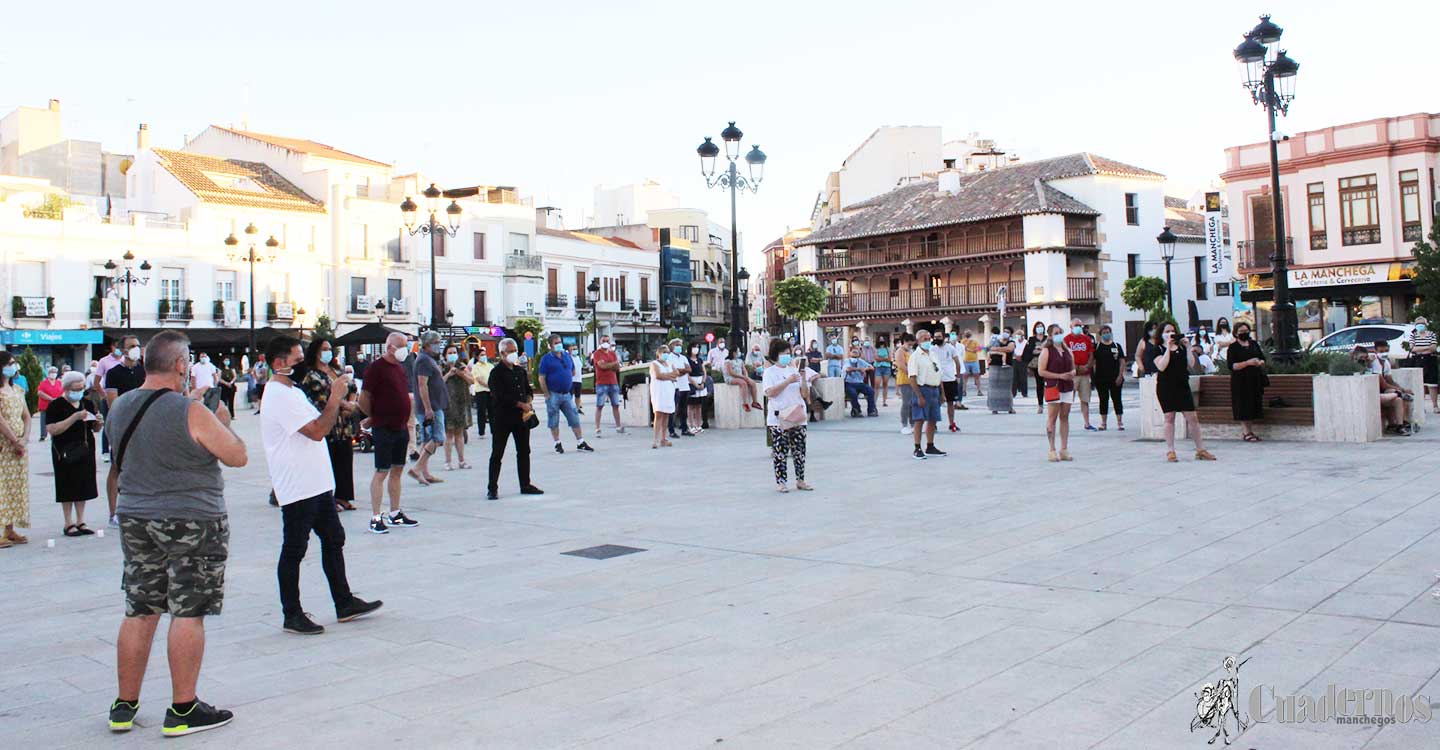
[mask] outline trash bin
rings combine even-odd
[[[1001,412],[1014,413],[1013,402],[1012,384],[1014,375],[1013,367],[1009,365],[991,365],[988,369],[988,376],[986,396],[987,407],[991,410],[992,414]]]

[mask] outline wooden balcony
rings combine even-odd
[[[1017,252],[1024,249],[1023,231],[1018,226],[981,232],[977,231],[943,237],[935,232],[923,238],[917,235],[900,241],[891,241],[883,244],[875,243],[820,254],[817,259],[818,270],[822,272],[864,267],[940,260],[1009,252]]]
[[[1268,271],[1272,268],[1272,257],[1275,253],[1276,243],[1272,238],[1262,240],[1244,240],[1236,242],[1236,258],[1237,268],[1240,273],[1252,273]],[[1285,242],[1286,263],[1294,263],[1293,238],[1287,237]]]
[[[993,309],[998,305],[997,292],[1003,287],[1010,287],[1012,297],[1008,302],[1012,309],[1025,307],[1013,298],[1014,290],[1025,285],[1021,280],[892,291],[888,290],[832,294],[828,296],[824,316],[876,316],[889,314],[902,315],[920,313],[932,317],[936,311]],[[1069,302],[1098,302],[1097,280],[1093,277],[1071,277],[1066,280]]]
[[[1097,279],[1093,277],[1068,277],[1067,282],[1067,291],[1068,299],[1072,302],[1097,301],[1099,298],[1097,288]]]
[[[1070,247],[1093,248],[1097,246],[1096,241],[1096,230],[1092,227],[1071,227],[1067,226],[1065,229],[1065,238],[1066,246]]]

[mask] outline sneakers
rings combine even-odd
[[[163,735],[169,737],[183,736],[221,727],[231,722],[234,714],[227,710],[219,710],[200,700],[196,699],[190,708],[183,715],[177,712],[172,705],[167,709],[162,730]]]
[[[928,456],[942,457],[948,455],[947,453],[937,448],[933,444],[927,446],[924,453]]]
[[[113,732],[128,732],[133,728],[135,717],[138,711],[138,701],[132,703],[116,699],[112,704],[109,713],[109,729]]]
[[[588,442],[582,441],[577,445],[576,450],[580,451],[589,452],[594,452],[594,448],[588,445]]]
[[[594,437],[599,438],[603,437],[601,428],[597,427],[595,431]]]
[[[956,423],[950,421],[948,428],[949,432],[956,433],[960,431]]]
[[[384,521],[383,513],[382,515],[373,517],[369,523],[368,527],[369,533],[380,534],[388,534],[389,531]]]
[[[118,515],[113,515],[109,517],[108,526],[114,528],[119,526]]]
[[[1089,431],[1098,431],[1098,429],[1092,425],[1088,424],[1084,426],[1084,430]]]
[[[498,490],[494,488],[488,488],[486,494],[486,500],[498,500]]]
[[[626,434],[626,429],[623,425],[621,426],[617,426],[615,429],[616,434]]]
[[[349,605],[343,608],[337,608],[336,613],[338,622],[349,622],[359,619],[375,612],[383,606],[383,601],[377,600],[368,602],[352,595]]]
[[[324,633],[324,627],[311,620],[309,613],[302,613],[285,617],[283,623],[283,631],[303,635],[318,635]],[[169,722],[169,718],[167,714],[167,727]]]
[[[913,429],[909,426],[902,426],[898,432],[903,435],[912,433]]]
[[[563,454],[565,451],[563,445],[559,442],[554,442],[554,451],[558,454]]]
[[[541,489],[533,485],[526,485],[521,488],[521,495],[542,495],[545,493]]]
[[[418,522],[408,517],[402,510],[391,513],[388,517],[389,525],[401,528],[412,528],[419,525]]]
[[[913,452],[913,458],[917,460],[926,460],[927,458],[926,454],[923,450],[918,447],[916,447]]]

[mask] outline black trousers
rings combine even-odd
[[[520,423],[497,421],[492,423],[492,448],[489,465],[488,490],[498,491],[498,483],[507,441],[513,438],[515,445],[517,475],[521,489],[531,484],[530,473],[530,430]]]
[[[232,387],[228,388],[221,386],[221,400],[226,406],[228,411],[233,415],[235,412],[235,398],[237,389]]]
[[[1029,369],[1022,369],[1024,364],[1012,363],[1012,397],[1017,394],[1028,396],[1029,376]]]
[[[1039,373],[1038,367],[1036,370],[1031,371],[1034,376],[1035,382],[1037,400],[1043,403],[1045,387],[1044,378]]]
[[[332,439],[327,437],[326,442],[330,457],[335,484],[334,497],[335,501],[355,501],[355,496],[353,470],[353,460],[354,454],[352,441],[344,439]]]
[[[332,600],[337,611],[350,604],[353,597],[346,577],[344,554],[345,532],[335,509],[333,493],[326,492],[319,495],[287,504],[282,506],[283,540],[277,570],[280,596],[284,617],[290,617],[304,613],[300,600],[300,565],[306,554],[309,536],[313,532],[321,541],[322,567],[329,585]]]
[[[1103,382],[1092,378],[1092,388],[1099,393],[1099,413],[1103,416],[1108,415],[1108,410],[1109,401],[1113,400],[1116,417],[1123,416],[1123,408],[1121,400],[1121,386],[1115,383],[1115,377],[1106,377]]]
[[[690,398],[690,391],[677,391],[675,395],[675,411],[669,423],[669,432],[672,437],[676,435],[676,431],[689,432],[688,417],[688,405]]]
[[[490,420],[490,392],[486,391],[482,391],[473,396],[476,412],[476,420],[479,436],[485,436],[487,424]]]

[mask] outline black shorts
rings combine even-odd
[[[395,467],[404,467],[406,463],[409,440],[409,434],[407,430],[396,431],[380,427],[372,427],[372,440],[374,447],[374,463],[377,471],[386,471]]]
[[[945,403],[954,403],[960,401],[959,390],[959,386],[958,381],[945,381],[941,384]]]

